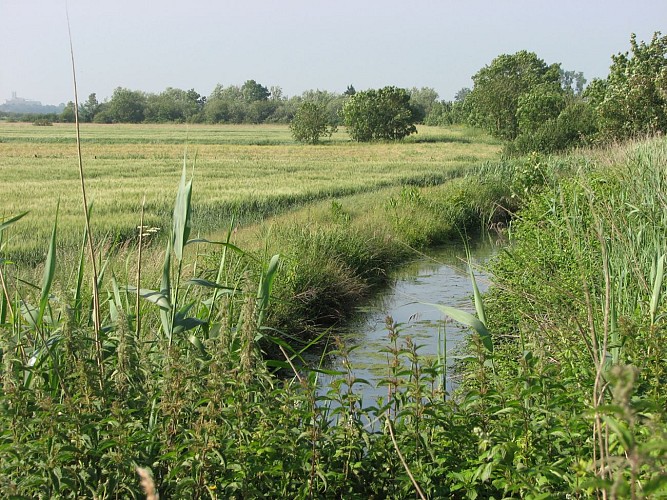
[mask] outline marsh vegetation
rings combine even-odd
[[[667,495],[667,359],[665,351],[667,228],[667,142],[664,137],[664,39],[656,35],[650,44],[632,42],[633,55],[615,56],[610,77],[591,86],[582,116],[596,119],[590,134],[572,135],[562,114],[573,104],[552,86],[558,69],[524,52],[497,59],[492,66],[526,60],[546,79],[514,100],[519,107],[503,111],[511,133],[504,145],[478,131],[462,127],[425,128],[402,142],[354,143],[336,133],[321,146],[295,144],[287,126],[222,126],[92,125],[82,130],[84,178],[92,195],[91,217],[82,213],[75,142],[68,128],[0,124],[3,212],[0,222],[0,495],[9,498],[139,498],[156,492],[166,498],[660,498]],[[362,397],[350,350],[334,330],[416,249],[458,239],[489,225],[504,232],[509,243],[489,264],[493,285],[483,297],[471,277],[475,314],[440,303],[432,307],[469,330],[457,366],[461,385],[449,393],[445,356],[428,356],[402,323],[386,318],[385,368],[377,383],[384,395],[370,402]],[[336,368],[301,363],[305,351],[316,346],[342,360]],[[546,139],[561,137],[587,147],[556,155]],[[560,103],[544,121],[536,114],[542,101]],[[484,102],[481,84],[470,102]],[[510,158],[525,145],[531,153]]]

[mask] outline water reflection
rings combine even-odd
[[[433,250],[400,269],[393,277],[393,284],[377,296],[370,306],[365,306],[357,321],[350,325],[343,334],[345,344],[351,349],[348,358],[355,377],[367,380],[371,385],[355,385],[355,392],[361,391],[365,403],[371,404],[378,396],[387,396],[387,387],[377,387],[379,381],[388,376],[390,360],[388,353],[383,352],[389,345],[386,317],[390,316],[398,324],[399,344],[404,344],[408,335],[419,348],[418,353],[421,359],[436,358],[439,352],[447,351],[450,366],[453,354],[468,331],[455,323],[443,321],[443,313],[423,303],[438,303],[474,312],[471,284],[466,261],[466,250],[461,244]],[[488,281],[482,266],[497,249],[492,243],[481,241],[470,247],[471,261],[479,288],[483,292],[488,288]],[[340,360],[333,359],[332,368],[342,368]],[[448,376],[447,388],[450,392],[455,382]]]

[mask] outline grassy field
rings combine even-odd
[[[81,130],[83,155],[89,199],[94,200],[93,226],[98,235],[122,241],[133,237],[138,224],[141,201],[146,196],[145,214],[147,224],[166,228],[171,217],[173,196],[186,154],[189,171],[193,173],[196,196],[193,223],[200,231],[207,232],[226,226],[232,213],[246,223],[316,200],[376,190],[383,187],[409,184],[434,185],[459,174],[473,165],[496,157],[500,146],[484,136],[463,128],[419,128],[419,134],[402,143],[363,144],[351,142],[343,131],[319,146],[306,146],[294,142],[286,126],[84,125]],[[58,124],[51,127],[38,127],[26,124],[0,122],[0,216],[4,217],[24,211],[31,211],[24,222],[13,230],[9,248],[17,257],[32,261],[40,260],[53,223],[56,206],[60,200],[61,246],[78,244],[83,226],[74,131],[73,125]]]
[[[155,486],[163,498],[413,498],[498,498],[664,498],[667,494],[667,450],[665,254],[667,144],[663,138],[549,158],[538,155],[478,164],[497,155],[498,147],[463,130],[423,129],[418,139],[399,144],[355,145],[341,136],[317,148],[292,144],[285,127],[191,128],[187,148],[199,151],[192,201],[197,216],[190,232],[190,189],[185,182],[176,188],[185,141],[178,127],[93,127],[85,131],[84,156],[98,210],[92,223],[112,235],[136,224],[140,196],[152,196],[151,217],[174,235],[168,242],[96,253],[106,272],[94,281],[90,259],[61,259],[80,237],[74,143],[59,129],[6,124],[2,135],[4,187],[3,212],[34,209],[26,220],[0,225],[5,246],[0,265],[0,496],[4,498],[145,498]],[[402,326],[387,318],[385,398],[366,402],[346,357],[350,348],[323,327],[336,326],[387,278],[387,271],[409,257],[410,249],[453,240],[492,222],[506,221],[508,213],[519,214],[508,226],[509,247],[492,262],[493,287],[484,298],[475,297],[476,316],[438,305],[444,314],[474,329],[461,361],[462,384],[453,395],[445,392],[446,361],[424,357]],[[294,367],[304,349],[319,342],[333,348],[343,365],[326,388],[317,383],[320,371]],[[36,268],[2,260],[28,241],[49,249]],[[228,214],[243,208],[247,221],[277,215],[230,232]],[[53,238],[42,235],[51,228],[57,195],[66,218]],[[219,243],[184,244],[203,226]],[[210,144],[212,131],[238,133],[236,142]]]

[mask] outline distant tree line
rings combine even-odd
[[[227,123],[231,124],[290,123],[303,103],[312,103],[322,108],[331,127],[343,124],[342,108],[345,102],[357,93],[353,86],[349,85],[344,92],[339,93],[323,90],[308,90],[297,96],[286,97],[279,86],[267,87],[253,80],[248,80],[241,85],[224,86],[219,83],[207,97],[193,89],[187,90],[168,88],[157,94],[117,87],[109,99],[100,102],[96,94],[90,94],[84,102],[79,104],[79,119],[83,122],[108,123]],[[438,94],[433,88],[406,89],[417,123],[446,124],[462,122],[462,115],[449,115],[453,103],[438,100]],[[31,121],[43,118],[58,122],[74,122],[74,102],[69,102],[60,114],[39,115],[41,114],[0,113],[0,117],[23,121]]]
[[[635,35],[630,36],[631,51],[613,56],[608,78],[594,80],[585,88],[586,80],[581,72],[564,70],[559,63],[547,64],[534,53],[526,51],[500,55],[473,76],[473,87],[460,89],[452,101],[440,100],[437,91],[427,87],[407,89],[388,87],[357,92],[351,84],[341,93],[311,89],[298,96],[286,97],[279,86],[267,87],[250,79],[241,85],[216,86],[208,97],[193,90],[169,88],[160,93],[150,93],[118,87],[109,99],[100,103],[93,92],[79,107],[80,121],[100,123],[281,123],[290,124],[295,140],[316,144],[321,137],[329,135],[340,125],[345,125],[353,140],[396,140],[415,132],[415,123],[438,126],[464,124],[480,127],[505,142],[508,154],[521,154],[531,151],[554,152],[586,144],[622,139],[639,135],[667,132],[667,38],[657,32],[649,43],[637,42]],[[70,101],[60,115],[21,115],[0,113],[0,117],[23,120],[73,122],[75,105]]]

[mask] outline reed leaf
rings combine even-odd
[[[81,246],[77,270],[77,275],[74,299],[73,313],[76,322],[78,323],[81,317],[82,307],[83,302],[82,299],[82,291],[84,275],[84,270],[86,250],[87,240],[88,236],[87,231],[87,227],[85,225],[83,239]]]
[[[59,206],[59,201],[56,208],[56,214],[51,236],[42,282],[42,286],[40,296],[39,309],[36,324],[40,324],[47,306],[51,288],[55,274],[56,264],[56,240]]]
[[[473,270],[472,266],[470,265],[471,259],[470,250],[466,244],[466,252],[468,263],[468,267],[471,284],[472,284],[475,307],[479,319],[485,326],[487,322],[486,314],[483,301],[482,296],[479,290]]]
[[[655,324],[655,318],[659,303],[662,290],[662,286],[664,277],[664,271],[665,253],[657,259],[651,300],[650,303],[650,318],[651,324]]]
[[[160,295],[166,300],[166,307],[160,307],[160,317],[164,333],[169,340],[170,345],[171,344],[173,320],[171,313],[172,304],[171,303],[171,248],[172,244],[170,239],[167,245],[162,275]]]
[[[0,224],[0,233],[5,229],[22,218],[27,214],[30,212],[26,211],[13,217],[1,223]]]
[[[258,298],[258,326],[261,326],[265,317],[270,297],[271,290],[278,267],[280,257],[277,253],[271,259],[261,278],[258,290],[257,300]]]
[[[139,293],[140,297],[156,305],[162,309],[171,310],[171,305],[168,296],[162,291],[155,291],[155,290],[140,288]],[[136,293],[137,291],[136,287],[132,286],[127,286],[126,289],[128,293]]]
[[[183,250],[188,240],[191,228],[191,208],[192,180],[186,182],[186,166],[184,159],[183,169],[175,203],[173,215],[173,250],[178,262],[182,261],[183,255]]]
[[[465,311],[448,306],[446,306],[439,304],[427,303],[425,304],[436,308],[448,317],[473,329],[479,336],[482,342],[482,343],[489,353],[493,353],[494,347],[491,335],[482,321],[473,315]]]

